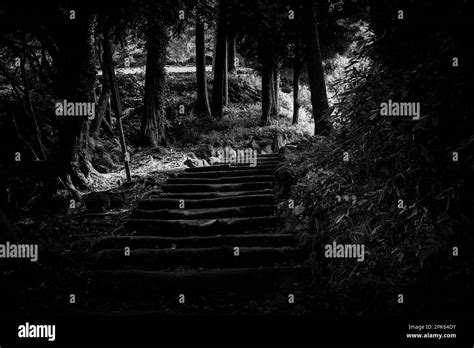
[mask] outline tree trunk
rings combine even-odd
[[[330,130],[330,124],[322,118],[325,112],[328,108],[328,102],[326,90],[322,60],[320,49],[316,11],[315,6],[312,0],[303,0],[303,22],[305,26],[304,31],[305,44],[306,48],[307,67],[311,93],[311,97],[313,112],[313,116],[315,124],[315,134],[327,134]]]
[[[91,41],[93,25],[93,16],[88,9],[78,9],[76,19],[65,25],[64,32],[59,34],[58,47],[61,77],[59,99],[65,99],[69,102],[93,102],[93,88],[96,76],[96,72],[93,63],[93,46]],[[60,147],[58,160],[62,168],[62,173],[57,173],[67,181],[84,189],[88,184],[88,177],[91,167],[90,162],[89,139],[89,124],[86,117],[58,116],[59,130],[59,139]]]
[[[272,116],[276,118],[279,114],[279,105],[280,107],[279,100],[280,89],[279,86],[280,80],[278,66],[279,65],[275,64],[273,70],[273,84],[272,89],[273,95],[272,112]]]
[[[115,74],[113,63],[111,44],[108,33],[106,28],[103,33],[104,35],[104,51],[106,60],[107,74],[109,77],[112,93],[113,106],[115,109],[116,121],[119,138],[119,140],[121,147],[124,165],[125,172],[127,181],[131,181],[131,175],[129,165],[129,155],[127,151],[127,148],[123,131],[121,119],[122,117],[122,111],[121,102],[120,98],[118,85]]]
[[[111,95],[111,91],[110,86],[106,86],[104,85],[98,102],[96,105],[96,113],[95,118],[92,123],[91,130],[91,135],[94,139],[98,138],[102,123],[107,107],[108,101]]]
[[[299,87],[300,79],[302,68],[302,63],[298,56],[297,58],[295,55],[295,57],[293,69],[293,124],[298,124],[299,118],[300,101],[299,100]]]
[[[218,119],[223,118],[223,101],[224,79],[224,72],[226,56],[226,39],[228,8],[228,0],[221,0],[219,7],[219,14],[218,18],[216,40],[215,61],[212,102],[212,116]]]
[[[208,97],[207,84],[206,74],[205,57],[205,34],[204,23],[197,19],[196,22],[196,38],[195,36],[196,44],[196,67],[197,89],[197,94],[196,109],[197,113],[202,115],[206,117],[211,117],[211,113],[209,101]]]
[[[228,70],[228,43],[226,40],[226,48],[225,52],[226,56],[224,60],[225,64],[223,71],[223,76],[224,74],[223,81],[224,79],[223,86],[223,95],[224,105],[227,106],[229,105],[229,89]]]
[[[141,122],[140,139],[141,143],[145,146],[155,147],[166,141],[165,131],[164,97],[166,78],[165,68],[166,58],[166,50],[169,39],[165,25],[159,17],[149,18],[147,34],[147,54],[145,84],[144,109]]]
[[[236,57],[236,39],[235,35],[231,35],[228,39],[227,56],[228,73],[235,73],[236,71],[235,59]]]
[[[260,125],[268,125],[270,120],[270,116],[273,108],[273,98],[274,100],[273,91],[273,69],[271,61],[273,59],[267,54],[262,61],[262,88],[261,92],[262,106],[262,114],[260,122]]]

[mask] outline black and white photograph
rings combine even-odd
[[[474,113],[473,45],[474,3],[467,0],[57,0],[44,1],[2,0],[0,4],[0,348],[30,346],[79,345],[84,346],[235,345],[272,346],[365,345],[473,347],[474,341]]]

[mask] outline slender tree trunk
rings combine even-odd
[[[228,39],[227,56],[228,73],[235,73],[236,71],[235,59],[236,57],[236,37],[235,35],[231,35]]]
[[[279,65],[275,64],[273,70],[273,84],[272,89],[273,95],[272,112],[272,116],[274,117],[278,117],[279,113],[279,105],[280,107],[279,100],[280,89],[279,86],[280,80],[278,66]]]
[[[217,23],[215,24],[213,35],[213,48],[212,65],[212,71],[214,74],[215,70],[216,55],[217,49],[217,41],[218,27]]]
[[[211,117],[211,113],[209,101],[208,97],[207,84],[206,74],[205,57],[205,34],[204,23],[200,20],[197,19],[196,22],[196,67],[197,89],[197,94],[196,109],[198,113],[206,117]]]
[[[166,141],[165,130],[165,117],[164,106],[166,75],[165,69],[166,57],[166,50],[169,39],[165,25],[159,17],[154,17],[149,20],[147,35],[147,54],[145,84],[144,109],[141,122],[140,138],[142,145],[146,146],[155,147]]]
[[[311,92],[311,97],[313,112],[313,116],[315,124],[315,134],[327,134],[330,130],[330,125],[327,121],[322,119],[328,108],[328,102],[325,83],[323,66],[322,61],[317,24],[317,19],[315,6],[313,0],[303,0],[303,22],[305,26],[304,34],[306,50],[307,66]]]
[[[300,78],[302,70],[302,63],[299,57],[295,57],[293,69],[293,124],[298,124],[299,118],[300,101],[299,98],[299,90]]]
[[[262,87],[261,94],[262,104],[262,114],[260,122],[261,125],[268,125],[270,120],[271,113],[273,108],[273,101],[274,97],[273,92],[273,67],[271,62],[272,58],[266,55],[262,62]]]
[[[107,108],[107,104],[109,99],[111,95],[111,91],[110,86],[103,86],[103,90],[99,99],[96,105],[95,119],[93,120],[91,128],[91,135],[94,139],[98,138],[105,113]]]
[[[115,110],[117,128],[122,152],[125,172],[127,181],[131,181],[131,175],[129,165],[129,155],[127,151],[127,148],[121,120],[122,116],[122,110],[120,97],[119,92],[118,84],[116,79],[115,72],[113,64],[111,45],[109,37],[107,30],[104,30],[104,51],[106,59],[107,75],[109,76],[112,93],[113,106]]]
[[[225,65],[223,71],[223,76],[224,74],[223,81],[224,79],[223,86],[223,95],[224,105],[227,106],[229,105],[229,92],[228,63],[228,43],[226,40],[226,48],[225,52],[226,56],[225,61],[224,59]]]
[[[219,13],[217,27],[216,41],[215,62],[212,102],[212,113],[213,117],[219,119],[223,117],[223,103],[224,81],[224,74],[226,55],[226,39],[228,8],[228,0],[220,0],[219,9]]]

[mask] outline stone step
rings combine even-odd
[[[149,210],[137,209],[132,212],[131,217],[133,219],[146,219],[169,220],[177,220],[182,219],[186,220],[224,218],[237,218],[261,216],[273,216],[276,209],[276,205],[261,205],[257,206],[246,206],[234,207],[212,208],[190,209],[169,209]]]
[[[107,249],[99,251],[96,255],[96,267],[100,269],[118,269],[129,268],[138,269],[161,269],[171,267],[190,267],[194,268],[203,267],[209,268],[228,267],[248,267],[269,266],[277,264],[283,264],[292,261],[302,262],[307,254],[304,249],[296,247],[245,247],[236,245],[234,246],[223,246],[203,248],[167,249],[136,249],[130,251],[130,255],[126,256],[123,249]],[[236,248],[238,248],[239,256],[235,256]]]
[[[184,203],[184,208],[188,209],[209,208],[229,207],[236,206],[270,205],[275,203],[275,198],[273,194],[261,194],[259,195],[254,195],[236,196],[212,198],[195,199],[163,198],[141,200],[137,202],[137,208],[145,210],[166,209],[178,209],[181,203]]]
[[[268,189],[273,189],[273,182],[254,182],[250,183],[214,184],[165,184],[162,188],[163,192],[169,192],[173,193],[180,192],[217,192],[240,191],[246,191]]]
[[[220,246],[260,246],[264,247],[281,246],[296,246],[297,240],[292,234],[265,234],[243,235],[237,234],[235,235],[213,236],[189,237],[162,237],[140,236],[121,236],[103,237],[96,240],[93,246],[93,250],[97,251],[101,249],[121,249],[128,247],[132,249],[147,248],[166,249],[174,247],[177,249],[184,248],[202,248]]]
[[[228,165],[232,167],[249,167],[268,166],[277,166],[282,163],[281,161],[273,160],[257,160],[257,162],[255,163],[217,163],[210,167],[217,166]]]
[[[264,189],[262,190],[236,191],[222,192],[188,192],[168,193],[164,193],[160,194],[160,198],[164,198],[169,199],[167,198],[182,199],[202,199],[219,198],[242,197],[258,195],[265,195],[274,193],[272,189]]]
[[[237,183],[260,182],[274,182],[274,175],[255,175],[253,176],[239,176],[235,177],[209,178],[195,178],[183,177],[179,176],[176,178],[171,178],[166,181],[166,184],[214,184]]]
[[[189,172],[220,171],[227,171],[231,170],[235,171],[240,170],[249,170],[251,169],[256,170],[254,169],[261,170],[272,170],[276,169],[277,165],[272,164],[268,165],[264,164],[262,165],[252,166],[248,164],[241,165],[235,166],[237,165],[222,164],[224,165],[217,165],[201,167],[187,168],[186,167],[185,172]]]
[[[188,220],[167,220],[145,219],[129,219],[126,224],[127,228],[141,235],[156,236],[199,236],[224,235],[230,235],[238,233],[256,234],[259,231],[266,231],[274,229],[279,222],[279,218],[272,216],[264,216],[262,217],[228,218]]]
[[[254,176],[269,175],[273,176],[275,171],[272,169],[252,169],[244,170],[240,168],[236,170],[232,170],[232,167],[228,170],[222,171],[211,171],[189,172],[185,172],[181,173],[178,177],[183,178],[217,178],[247,176],[245,175]]]
[[[98,270],[90,273],[90,284],[89,291],[94,293],[115,294],[121,294],[133,297],[154,294],[196,294],[227,293],[231,292],[244,293],[254,293],[280,289],[291,289],[300,282],[310,280],[311,276],[310,268],[306,266],[280,267],[236,268],[226,268],[199,270],[169,271],[139,270]]]

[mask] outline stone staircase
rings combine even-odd
[[[158,198],[140,200],[127,222],[127,227],[133,234],[125,236],[103,237],[95,243],[94,269],[91,273],[90,291],[97,294],[118,294],[122,296],[166,296],[175,302],[181,294],[196,296],[213,296],[217,294],[224,296],[229,293],[244,297],[270,292],[289,293],[301,282],[308,281],[311,276],[307,263],[308,251],[298,243],[294,235],[279,232],[279,218],[275,215],[276,205],[274,191],[275,179],[274,172],[282,159],[277,155],[259,155],[256,167],[248,164],[218,165],[187,169],[176,177],[168,179],[162,188],[163,192]],[[127,247],[131,252],[126,255]]]

